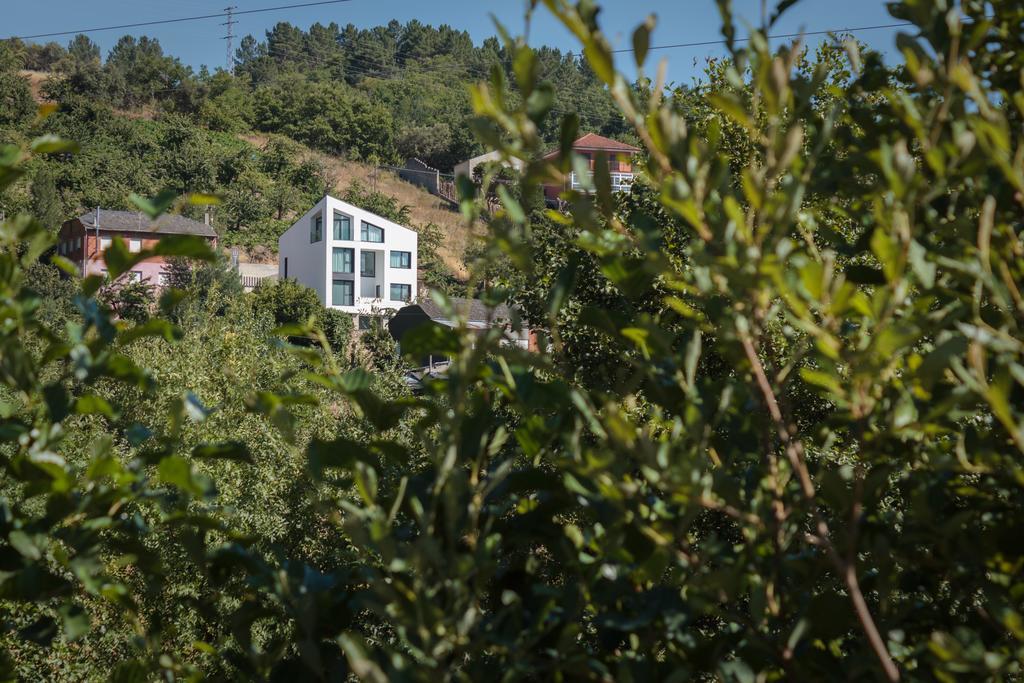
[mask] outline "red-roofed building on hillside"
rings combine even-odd
[[[588,162],[590,175],[594,173],[596,157],[602,153],[607,155],[613,191],[628,191],[633,182],[635,157],[642,152],[639,148],[589,132],[573,143],[573,150]],[[557,203],[560,194],[566,190],[583,190],[584,182],[573,171],[562,185],[545,185],[545,198],[552,203]],[[557,150],[546,155],[544,159],[557,159],[561,152]]]
[[[201,237],[209,242],[212,248],[216,248],[217,234],[209,224],[202,223],[177,215],[163,215],[154,221],[138,212],[98,209],[63,223],[58,235],[57,252],[77,265],[83,275],[106,274],[107,268],[104,258],[104,252],[111,244],[114,237],[121,238],[130,252],[135,253],[153,248],[163,237],[170,235],[189,235]],[[166,260],[159,255],[139,262],[125,277],[130,281],[143,282],[159,287],[164,285]]]

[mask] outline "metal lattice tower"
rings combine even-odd
[[[234,73],[234,49],[233,45],[234,39],[234,27],[238,22],[233,18],[233,13],[237,6],[230,6],[223,9],[226,14],[227,21],[221,25],[227,26],[227,35],[222,38],[226,41],[226,68],[229,73]]]

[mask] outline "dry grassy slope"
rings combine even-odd
[[[375,182],[378,190],[397,198],[399,205],[409,205],[413,227],[433,223],[440,227],[444,238],[441,247],[441,255],[447,265],[460,277],[465,277],[467,273],[463,258],[466,249],[475,233],[479,231],[479,226],[468,227],[460,213],[445,202],[416,186],[402,180],[394,173],[378,169],[368,164],[348,160],[305,148],[305,153],[323,163],[333,179],[334,186],[341,192],[354,180],[358,180],[368,187],[372,187]],[[261,147],[267,144],[268,136],[253,134],[241,135],[245,141]]]
[[[42,95],[41,90],[43,84],[50,75],[48,72],[44,72],[28,70],[21,70],[18,74],[28,79],[32,92],[33,96],[37,102],[42,103],[46,100]]]

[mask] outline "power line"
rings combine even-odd
[[[166,24],[178,23],[225,17],[222,11],[221,13],[149,21],[68,31],[62,31],[22,36],[10,36],[4,40],[24,40],[90,33],[104,31],[143,27]],[[330,5],[350,2],[353,0],[320,0],[320,1],[270,7],[233,12],[235,16],[317,6]]]
[[[766,36],[766,39],[781,39],[796,38],[807,36],[846,33],[913,26],[911,22],[900,22],[898,23],[884,24],[856,27],[852,27],[774,35]],[[720,39],[716,40],[682,43],[665,45],[651,46],[650,51],[657,50],[718,45],[727,45],[728,41]],[[636,51],[632,48],[623,48],[610,51],[614,53],[631,53]],[[735,43],[751,41],[750,37],[733,39]]]

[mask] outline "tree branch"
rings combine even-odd
[[[752,366],[755,378],[790,463],[798,477],[803,495],[810,504],[815,518],[817,544],[822,546],[836,568],[849,593],[856,614],[864,632],[883,669],[888,680],[894,683],[900,680],[900,674],[887,649],[860,588],[854,563],[845,559],[832,543],[827,522],[817,509],[815,488],[807,467],[802,441],[792,437],[783,417],[776,397],[752,340],[747,332],[739,331],[740,339],[747,357]]]

